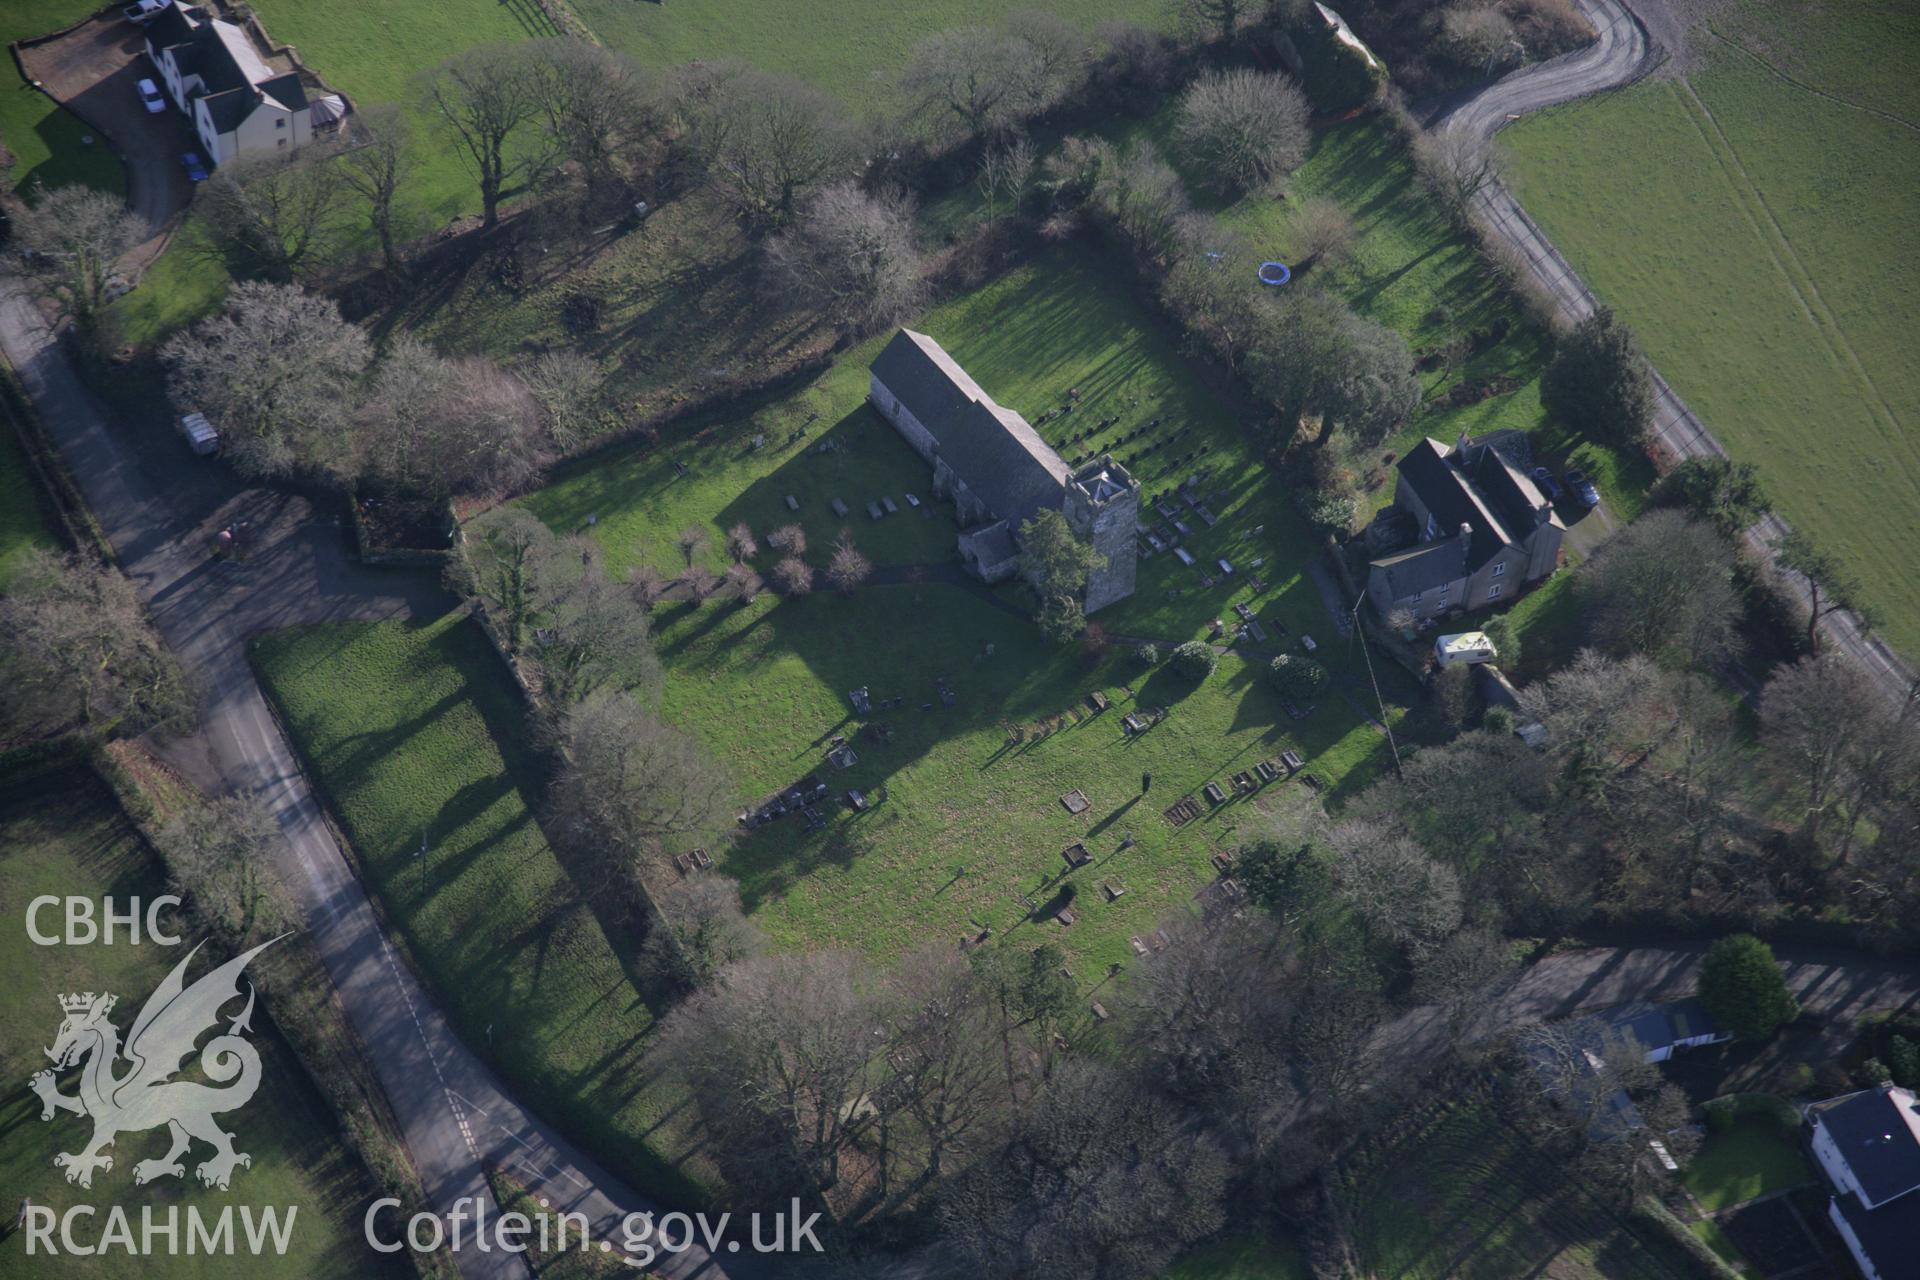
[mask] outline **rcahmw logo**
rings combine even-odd
[[[196,946],[155,989],[131,1024],[124,1043],[111,1017],[118,998],[110,993],[76,993],[59,997],[63,1018],[52,1047],[44,1050],[54,1066],[36,1073],[28,1083],[41,1100],[43,1122],[67,1112],[93,1121],[92,1136],[75,1151],[56,1154],[53,1163],[73,1185],[92,1189],[96,1175],[113,1171],[116,1137],[165,1126],[170,1142],[163,1155],[134,1162],[131,1180],[137,1185],[183,1176],[196,1142],[213,1148],[195,1167],[194,1176],[209,1188],[228,1189],[237,1173],[253,1163],[214,1118],[242,1107],[256,1095],[262,1078],[259,1053],[247,1039],[255,992],[247,982],[244,1007],[222,1025],[221,1009],[240,997],[242,973],[270,941],[227,961],[188,986],[184,975],[200,948]],[[143,1207],[135,1218],[120,1206],[73,1205],[58,1215],[52,1207],[28,1204],[22,1213],[27,1252],[70,1253],[264,1253],[285,1254],[298,1208],[239,1207],[240,1231],[234,1231],[235,1205],[205,1212],[198,1206]],[[77,1093],[60,1093],[58,1075],[79,1066]],[[208,1083],[177,1077],[191,1064]],[[202,1045],[197,1044],[209,1030],[217,1032]]]

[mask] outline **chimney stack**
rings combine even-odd
[[[1472,534],[1472,527],[1469,523],[1463,522],[1458,527],[1458,541],[1463,557],[1469,553]]]

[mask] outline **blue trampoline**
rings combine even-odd
[[[1259,267],[1258,276],[1262,283],[1271,286],[1280,286],[1288,283],[1291,276],[1290,268],[1286,264],[1278,262],[1265,262]]]

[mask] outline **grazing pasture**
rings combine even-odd
[[[256,1008],[251,1039],[262,1059],[262,1088],[245,1107],[219,1117],[252,1164],[235,1171],[229,1192],[208,1188],[193,1173],[211,1149],[197,1142],[185,1160],[187,1175],[135,1187],[134,1164],[166,1153],[167,1137],[163,1128],[123,1133],[112,1147],[113,1168],[96,1173],[90,1189],[69,1184],[52,1161],[56,1153],[80,1150],[92,1128],[89,1120],[63,1113],[46,1123],[27,1079],[50,1064],[41,1049],[52,1044],[63,1015],[57,997],[67,992],[108,991],[120,997],[112,1018],[125,1034],[148,996],[198,939],[176,948],[136,945],[39,946],[23,928],[27,902],[41,895],[148,899],[165,892],[165,879],[152,853],[122,813],[111,791],[89,770],[77,768],[15,781],[0,790],[0,902],[9,926],[0,932],[0,962],[10,978],[0,999],[0,1071],[7,1083],[0,1097],[0,1166],[14,1206],[23,1198],[62,1214],[71,1205],[100,1205],[99,1216],[75,1220],[81,1241],[105,1229],[105,1205],[124,1206],[138,1230],[142,1205],[162,1217],[169,1208],[196,1209],[210,1220],[227,1206],[272,1207],[294,1216],[288,1251],[272,1268],[321,1280],[411,1275],[410,1266],[367,1249],[359,1224],[373,1187],[339,1134],[335,1119],[307,1081],[300,1063]],[[168,1253],[163,1239],[138,1269],[157,1280],[187,1277],[244,1279],[262,1274],[262,1261],[242,1252],[224,1257]],[[80,1279],[101,1275],[100,1258],[41,1253],[14,1274]],[[62,1072],[61,1091],[72,1095],[80,1072]],[[6,1249],[23,1255],[27,1241],[14,1232]],[[271,950],[254,962],[264,973],[273,970]],[[204,954],[188,973],[189,982],[207,970]],[[42,921],[58,930],[50,913]]]
[[[1920,583],[1908,569],[1920,539],[1911,513],[1920,508],[1920,369],[1911,358],[1911,335],[1920,322],[1920,231],[1912,215],[1912,194],[1920,180],[1920,135],[1910,72],[1920,33],[1912,9],[1847,3],[1820,8],[1783,2],[1754,5],[1711,32],[1695,30],[1697,69],[1527,118],[1502,134],[1516,190],[1527,207],[1599,295],[1630,321],[1655,364],[1735,456],[1756,463],[1781,514],[1841,554],[1854,569],[1889,641],[1909,653],[1920,649]]]

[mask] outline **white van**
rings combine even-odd
[[[179,420],[180,431],[196,454],[211,455],[218,452],[220,445],[218,431],[203,414],[196,412],[182,416]]]

